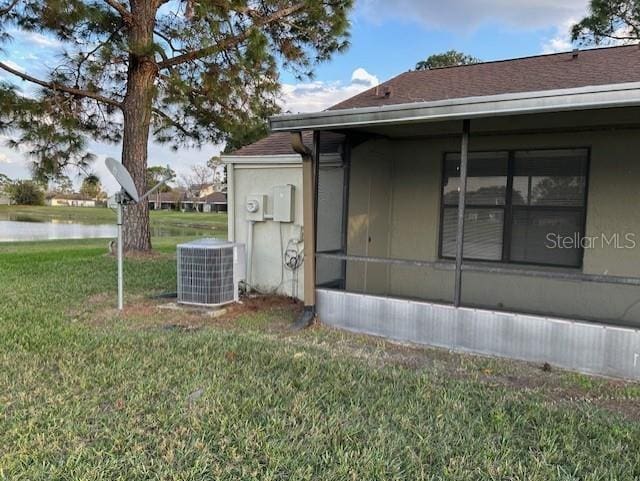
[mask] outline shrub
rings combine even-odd
[[[44,205],[45,196],[43,191],[34,181],[25,180],[23,181],[17,181],[8,187],[8,193],[13,202],[20,205]]]

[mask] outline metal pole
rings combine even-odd
[[[454,298],[454,307],[460,307],[461,303],[462,273],[464,238],[465,204],[466,199],[467,177],[468,153],[470,126],[470,121],[466,118],[463,122],[463,127],[461,147],[459,193],[457,226],[456,249],[455,283]]]
[[[316,240],[315,229],[315,184],[314,173],[315,167],[314,155],[303,156],[303,164],[302,168],[303,180],[303,214],[304,258],[304,307],[311,312],[315,309],[315,244]]]
[[[124,299],[123,288],[124,290],[123,281],[123,234],[122,230],[123,220],[123,209],[124,193],[120,192],[117,196],[117,202],[118,206],[117,211],[117,258],[118,292],[118,309],[123,310]]]

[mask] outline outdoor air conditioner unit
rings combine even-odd
[[[239,282],[244,279],[245,263],[244,245],[237,243],[215,239],[203,239],[177,245],[177,303],[212,307],[238,301],[238,290]]]

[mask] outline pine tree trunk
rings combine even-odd
[[[143,54],[137,55],[132,53],[129,58],[127,89],[123,104],[123,117],[124,123],[122,161],[131,174],[140,195],[146,192],[147,149],[148,145],[154,93],[154,81],[157,75],[157,67],[152,57]],[[124,220],[124,251],[150,251],[151,245],[148,202],[144,200],[141,204],[126,206]],[[130,44],[139,46],[142,52],[152,40],[155,17],[155,9],[148,0],[131,1],[137,21],[130,31]]]

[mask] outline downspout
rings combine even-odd
[[[304,310],[294,324],[294,328],[299,329],[305,328],[312,324],[315,318],[316,310],[315,287],[315,178],[314,172],[319,153],[318,144],[319,134],[314,131],[314,149],[312,150],[304,144],[301,132],[291,132],[291,144],[294,151],[302,156],[303,190],[303,238],[305,255],[303,260],[304,270],[303,284],[304,288]]]

